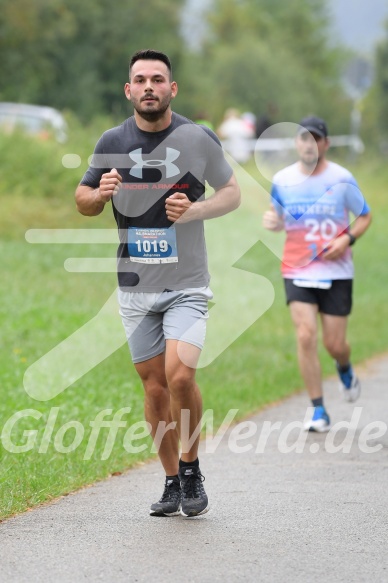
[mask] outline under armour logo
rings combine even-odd
[[[150,168],[164,166],[166,169],[166,178],[169,178],[178,175],[180,172],[179,168],[173,163],[179,156],[180,152],[172,148],[166,147],[166,160],[143,160],[142,147],[130,153],[129,156],[136,164],[130,170],[130,175],[142,179],[143,177],[143,168],[146,167]]]

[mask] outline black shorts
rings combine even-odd
[[[315,304],[318,305],[319,312],[330,315],[341,316],[349,316],[352,306],[352,285],[353,281],[351,279],[341,280],[333,280],[331,288],[327,289],[323,289],[300,287],[294,284],[292,279],[284,279],[286,294],[287,304],[293,301]]]

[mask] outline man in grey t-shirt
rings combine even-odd
[[[209,507],[198,462],[198,436],[191,444],[190,439],[202,417],[202,398],[195,379],[196,368],[204,340],[208,309],[207,304],[212,295],[210,288],[203,225],[203,220],[220,216],[236,209],[240,202],[240,191],[231,168],[225,159],[218,139],[212,131],[172,112],[170,103],[177,93],[177,84],[172,79],[171,64],[166,54],[144,49],[133,56],[130,63],[130,80],[125,85],[125,95],[134,106],[134,114],[121,125],[105,132],[97,143],[91,164],[76,191],[76,200],[78,211],[87,216],[99,215],[110,200],[119,231],[118,274],[120,311],[135,368],[141,379],[145,390],[145,414],[166,475],[165,487],[161,500],[151,505],[150,514],[154,516],[195,516],[207,512]],[[205,200],[205,182],[214,188],[214,193]],[[159,429],[169,425],[177,428],[164,433]],[[179,458],[179,438],[181,442],[181,454]]]

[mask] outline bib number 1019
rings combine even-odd
[[[144,253],[166,253],[168,250],[168,244],[166,240],[155,240],[151,241],[147,240],[143,240],[137,239],[135,242],[139,254]]]
[[[167,263],[174,263],[178,262],[177,245],[175,227],[173,226],[167,228],[152,228],[128,227],[128,250],[130,261],[134,262],[150,264]]]

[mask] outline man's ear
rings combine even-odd
[[[174,81],[171,83],[172,99],[175,98],[178,92],[178,86],[176,82]]]
[[[131,98],[131,93],[130,89],[131,87],[130,83],[126,82],[124,86],[124,92],[127,99],[130,100]]]

